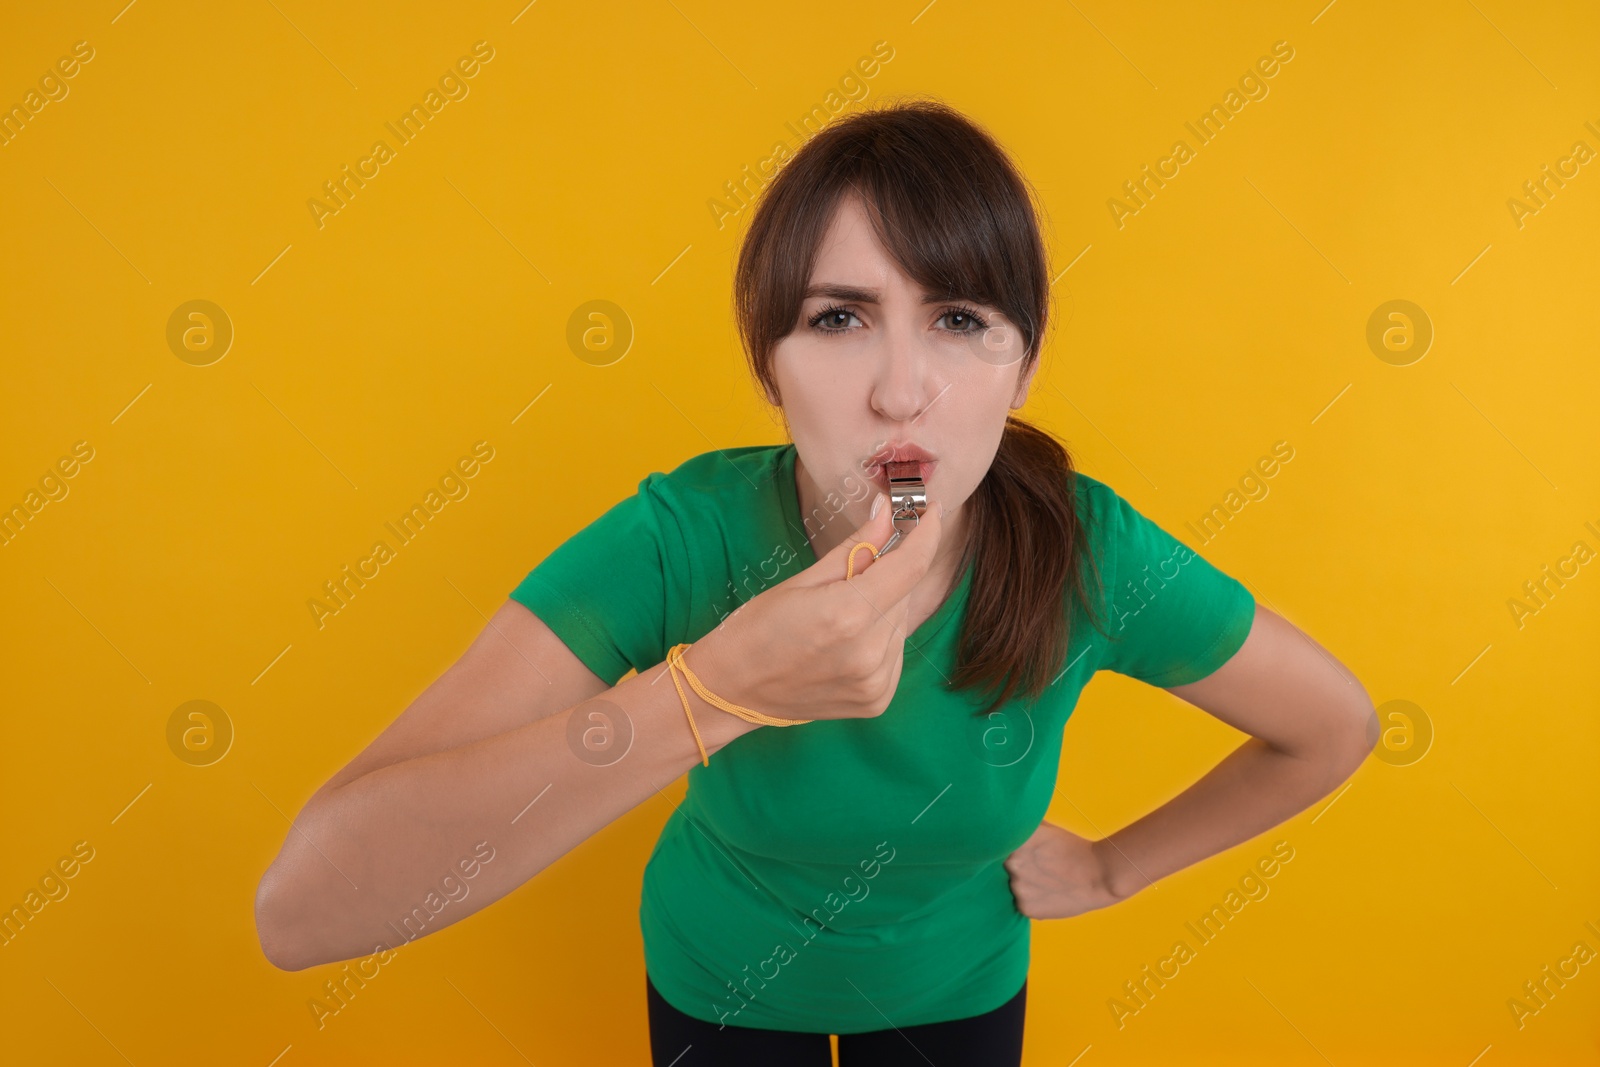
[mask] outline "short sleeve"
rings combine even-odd
[[[610,686],[631,669],[639,670],[664,660],[669,569],[681,550],[681,534],[655,488],[660,472],[641,480],[636,495],[623,499],[549,553],[509,594],[537,615],[588,668]]]
[[[1102,483],[1095,483],[1090,490],[1096,502],[1092,519],[1101,548],[1100,564],[1106,601],[1105,626],[1107,641],[1099,669],[1114,671],[1162,688],[1187,684],[1211,674],[1241,647],[1253,626],[1255,598],[1240,581],[1215,567]]]

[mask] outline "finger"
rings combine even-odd
[[[879,492],[882,503],[877,513],[854,530],[813,565],[795,575],[790,581],[803,585],[818,585],[845,580],[850,552],[855,546],[864,542],[872,546],[871,550],[863,547],[854,553],[853,574],[858,577],[870,566],[874,565],[873,554],[885,544],[893,531],[892,510],[887,495]]]
[[[887,616],[889,608],[905,600],[926,574],[936,553],[942,535],[942,506],[930,495],[919,519],[890,552],[877,559],[865,573],[858,573],[849,584]],[[908,609],[898,613],[902,620]],[[863,549],[859,558],[868,556]]]

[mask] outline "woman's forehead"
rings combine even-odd
[[[955,290],[973,288],[954,284],[930,288],[912,276],[884,245],[866,209],[866,202],[860,193],[850,190],[842,194],[828,226],[819,241],[810,276],[802,300],[824,298],[862,303],[880,303],[887,291],[897,289],[907,292],[918,304],[927,305],[958,299],[994,306],[972,292]]]

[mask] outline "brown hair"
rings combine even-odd
[[[1050,299],[1049,267],[1030,185],[991,135],[960,113],[936,100],[916,99],[874,107],[832,122],[803,145],[763,191],[741,245],[734,281],[735,316],[754,378],[782,402],[772,368],[774,346],[795,328],[820,243],[844,194],[861,195],[879,242],[906,274],[928,291],[990,304],[1019,326],[1025,346],[1019,376],[1037,361]],[[1068,643],[1072,599],[1098,629],[1099,584],[1075,501],[1076,478],[1070,454],[1049,432],[1008,415],[997,454],[969,502],[969,537],[957,573],[976,560],[951,689],[1000,691],[981,715],[1000,708],[1019,687],[1032,704],[1061,672]],[[1093,600],[1085,593],[1085,568],[1097,584]]]

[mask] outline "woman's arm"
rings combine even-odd
[[[263,950],[272,963],[289,971],[361,956],[452,924],[504,896],[683,773],[701,758],[676,689],[663,663],[608,688],[526,606],[508,600],[465,653],[373,743],[307,801],[257,890],[256,919]],[[633,736],[625,755],[606,767],[582,758],[569,742],[569,720],[576,710],[588,729],[595,708],[625,711]],[[708,704],[684,685],[709,754],[757,726]],[[714,633],[686,653],[689,664],[715,692],[740,689],[738,676],[716,663]]]
[[[1018,911],[1034,919],[1070,917],[1123,900],[1161,878],[1272,828],[1326,795],[1355,771],[1378,740],[1378,722],[1372,703],[1359,682],[1323,648],[1282,617],[1257,604],[1251,630],[1243,645],[1223,666],[1201,680],[1167,690],[1252,736],[1189,788],[1147,815],[1102,839],[1088,840],[1046,821],[1004,862]]]
[[[1106,885],[1113,899],[1124,899],[1157,880],[1272,828],[1324,797],[1353,774],[1377,742],[1378,723],[1373,704],[1358,680],[1324,648],[1288,621],[1258,603],[1250,634],[1237,653],[1206,678],[1167,690],[1252,736],[1174,799],[1093,845],[1104,866]]]
[[[609,689],[524,604],[505,603],[465,654],[359,757],[310,797],[260,884],[255,905],[259,937],[268,960],[287,970],[366,955],[411,934],[441,929],[507,894],[685,772],[700,757],[677,688],[660,663]],[[846,579],[849,547],[861,540],[880,545],[893,528],[887,507],[809,567],[750,598],[684,653],[689,667],[719,697],[784,719],[857,718],[881,715],[892,700],[903,666],[909,596],[928,571],[941,536],[940,512],[931,508],[898,549]],[[683,686],[708,754],[759,726],[709,703],[689,685]],[[631,726],[631,745],[614,761],[576,741],[586,729],[607,729],[590,716],[598,709]]]

